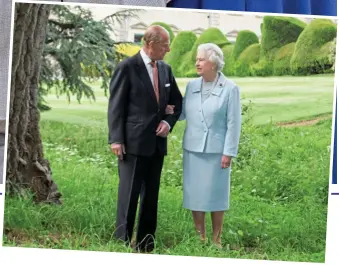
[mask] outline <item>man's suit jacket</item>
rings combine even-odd
[[[172,131],[181,113],[182,105],[182,96],[172,73],[171,67],[162,61],[158,61],[159,84],[160,104],[157,103],[153,86],[145,65],[139,51],[137,54],[129,58],[118,64],[111,80],[110,87],[110,94],[108,110],[109,144],[114,143],[125,143],[126,153],[143,156],[148,156],[153,155],[156,149],[163,155],[167,155],[167,138],[159,137],[156,136],[156,130],[160,122],[164,119],[170,126]],[[170,115],[165,115],[165,109],[168,104],[175,105],[174,114]]]
[[[183,143],[183,148],[190,151],[195,152],[217,153],[235,157],[238,152],[238,147],[241,129],[241,108],[239,87],[232,81],[228,79],[220,72],[220,77],[209,98],[203,104],[201,100],[201,93],[202,77],[198,78],[189,82],[187,86],[183,102],[183,108],[180,120],[186,119],[186,126]]]

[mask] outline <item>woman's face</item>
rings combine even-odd
[[[201,76],[209,75],[214,72],[215,72],[215,63],[214,63],[210,61],[206,58],[206,54],[202,51],[200,51],[197,53],[196,62],[196,66],[197,74]]]

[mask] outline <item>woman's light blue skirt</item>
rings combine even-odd
[[[217,211],[224,211],[229,209],[230,203],[230,168],[224,169],[221,168],[221,162],[222,154],[197,153],[184,150],[183,157],[183,204],[184,208],[194,211],[212,212]]]

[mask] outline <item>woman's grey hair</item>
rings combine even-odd
[[[225,64],[224,59],[223,53],[219,46],[213,43],[206,43],[204,44],[200,44],[197,49],[197,52],[202,52],[205,54],[205,58],[212,62],[216,64],[216,69],[218,72],[222,70]]]

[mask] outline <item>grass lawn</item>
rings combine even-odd
[[[254,105],[254,118],[253,122],[256,124],[264,124],[271,121],[276,122],[287,121],[309,117],[320,114],[332,113],[333,105],[333,99],[334,79],[333,75],[320,75],[322,76],[298,77],[291,77],[251,78],[232,78],[239,86],[241,90],[242,102],[246,103],[250,100]],[[71,104],[68,104],[65,96],[56,97],[55,93],[47,97],[48,103],[52,106],[54,110],[43,114],[44,119],[67,122],[68,120],[72,122],[100,124],[99,120],[105,122],[108,102],[103,90],[99,88],[101,84],[97,83],[94,86],[96,97],[96,101],[92,103],[85,99],[79,105],[74,97],[71,98]],[[185,78],[176,79],[182,92],[185,93],[185,86],[190,79]],[[82,115],[86,110],[86,116]]]
[[[256,78],[234,78],[241,88],[244,104],[251,99],[253,103],[253,122],[244,123],[239,154],[233,165],[231,193],[231,209],[225,216],[223,236],[224,250],[218,250],[209,245],[202,245],[196,237],[190,213],[182,208],[182,156],[181,141],[185,124],[179,121],[169,139],[169,154],[166,158],[162,176],[159,204],[159,217],[155,253],[163,254],[220,257],[316,262],[324,262],[326,234],[327,201],[332,119],[322,120],[312,126],[280,127],[268,122],[290,121],[332,113],[334,76],[317,76],[312,77]],[[42,114],[41,129],[45,154],[51,162],[54,178],[63,196],[63,206],[34,205],[28,200],[7,197],[5,203],[4,246],[40,247],[104,251],[127,252],[132,251],[113,239],[118,180],[116,159],[112,155],[107,144],[107,133],[106,118],[107,100],[102,92],[96,88],[97,101],[91,104],[86,99],[79,105],[74,100],[69,105],[64,98],[57,99],[55,95],[51,95],[46,99],[53,109]],[[183,93],[187,79],[177,79]],[[208,217],[208,232],[212,224]]]

